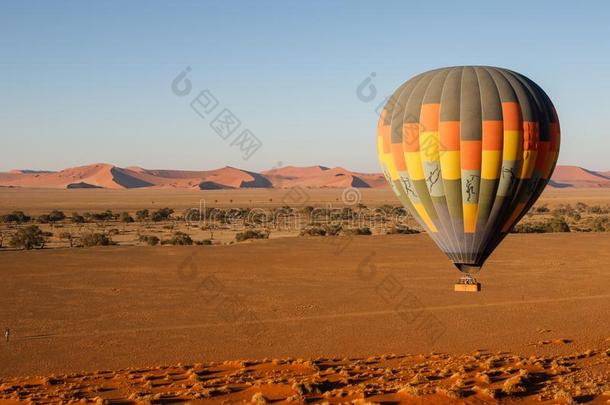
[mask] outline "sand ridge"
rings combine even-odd
[[[561,356],[520,356],[504,352],[493,353],[483,350],[461,355],[452,355],[437,353],[414,355],[381,355],[364,358],[264,359],[197,363],[73,373],[40,377],[23,377],[0,379],[0,400],[32,401],[40,404],[82,401],[93,401],[99,404],[122,403],[173,403],[177,402],[202,403],[353,403],[360,404],[395,403],[460,403],[469,404],[505,402],[570,404],[576,402],[604,402],[610,399],[610,338],[602,348]]]
[[[106,163],[99,163],[77,167],[69,168],[57,172],[29,170],[15,170],[5,173],[0,173],[0,186],[32,188],[86,188],[127,189],[142,188],[197,189],[207,190],[253,188],[347,188],[351,187],[362,188],[390,188],[381,173],[360,173],[351,171],[341,167],[330,168],[322,166],[312,166],[304,167],[288,166],[276,168],[258,173],[228,166],[212,170],[166,170],[147,169],[135,166],[123,168]],[[610,188],[610,176],[602,172],[597,172],[574,166],[557,166],[549,186],[557,188]]]

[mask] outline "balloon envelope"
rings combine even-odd
[[[542,193],[555,167],[559,151],[560,137],[559,121],[554,106],[544,91],[527,77],[506,69],[482,66],[463,66],[437,69],[416,76],[399,87],[385,105],[378,126],[378,155],[384,175],[403,204],[460,270],[467,272],[479,267]]]

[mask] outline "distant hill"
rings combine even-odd
[[[567,187],[574,188],[606,188],[610,187],[610,172],[598,172],[575,166],[557,166],[552,177],[551,186],[563,188]]]
[[[195,189],[206,190],[252,188],[289,188],[297,186],[307,188],[377,188],[388,187],[384,177],[379,173],[365,173],[353,172],[341,167],[310,166],[306,167],[286,166],[257,173],[227,166],[219,169],[198,171],[147,169],[133,166],[124,168],[105,163],[98,163],[89,165],[64,169],[60,171],[14,170],[0,174],[0,186],[9,187],[40,188],[100,188],[113,189],[158,188]],[[601,188],[610,187],[610,172],[597,172],[574,166],[557,166],[549,186],[559,188]]]

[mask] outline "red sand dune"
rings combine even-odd
[[[378,188],[387,187],[386,181],[380,173],[363,173],[353,172],[341,167],[330,168],[322,166],[313,166],[305,167],[287,166],[256,173],[228,166],[220,169],[202,171],[146,169],[134,166],[123,168],[104,163],[89,165],[65,169],[57,172],[30,170],[14,170],[0,174],[0,186],[35,188],[98,188],[120,189],[143,188],[218,189],[253,188],[289,188],[293,187],[316,188],[345,188],[349,187],[368,188]],[[557,188],[583,188],[587,187],[600,188],[610,187],[610,172],[597,172],[574,166],[557,166],[550,185]]]
[[[610,187],[610,172],[597,172],[574,166],[557,166],[552,177],[553,186],[557,187],[596,188],[603,188]]]

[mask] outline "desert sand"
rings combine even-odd
[[[145,208],[153,209],[164,207],[170,207],[180,212],[190,208],[199,208],[201,203],[208,207],[255,207],[266,208],[287,206],[296,207],[310,206],[338,208],[345,205],[342,198],[346,189],[336,188],[321,188],[257,189],[223,190],[151,189],[118,190],[110,189],[75,189],[71,190],[24,188],[0,188],[0,215],[16,210],[20,210],[33,214],[47,213],[54,209],[61,210],[68,214],[72,212],[101,211],[108,209],[115,211],[133,211]],[[610,188],[576,189],[559,189],[547,188],[538,201],[538,205],[556,206],[560,204],[572,204],[583,202],[590,205],[599,204],[607,205],[610,201]],[[377,207],[385,204],[400,205],[390,188],[358,188],[359,202],[369,207]]]
[[[511,235],[489,260],[479,277],[484,289],[478,294],[453,293],[451,289],[459,274],[424,234],[367,237],[287,238],[224,246],[164,247],[117,247],[2,252],[0,271],[0,317],[12,330],[10,342],[0,345],[1,397],[17,398],[35,394],[106,399],[171,398],[236,401],[251,398],[259,392],[270,400],[289,398],[336,402],[357,399],[372,401],[450,400],[491,401],[490,396],[513,399],[500,391],[515,382],[513,394],[534,400],[572,397],[605,401],[602,393],[608,390],[610,333],[607,322],[610,305],[609,283],[605,268],[610,260],[610,233]],[[46,380],[21,377],[34,375],[47,376]]]

